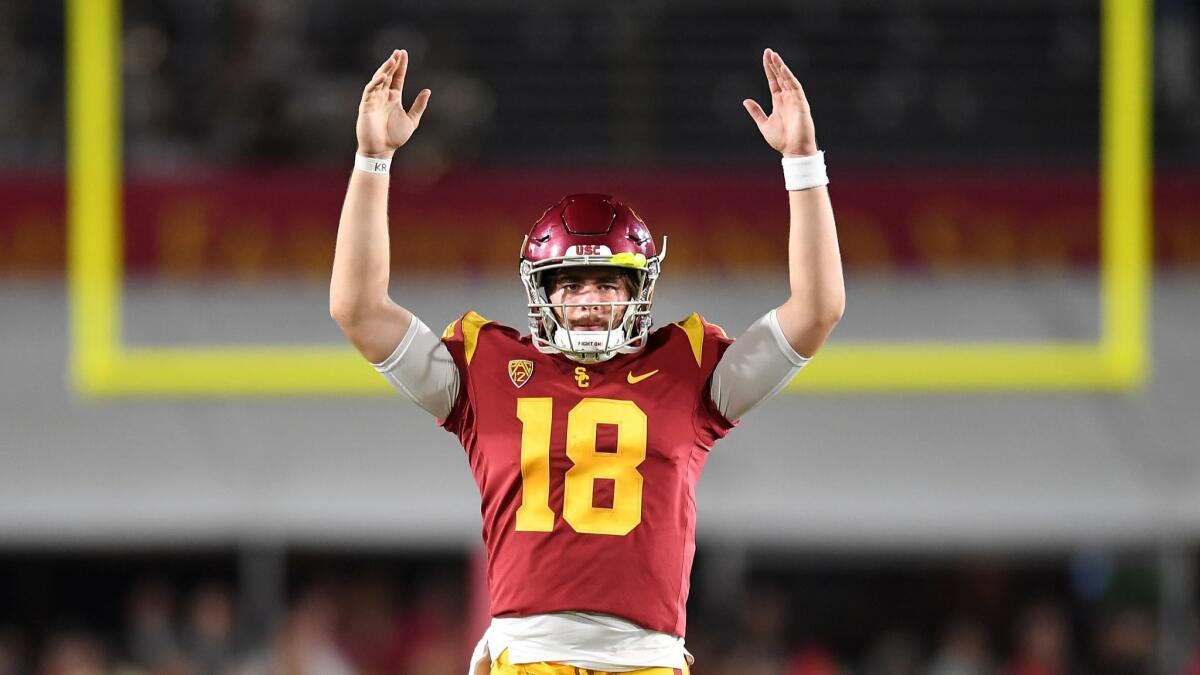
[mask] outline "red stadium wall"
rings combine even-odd
[[[646,219],[657,236],[670,235],[669,266],[673,272],[740,273],[784,264],[788,206],[775,173],[556,173],[525,171],[483,171],[446,176],[428,184],[395,179],[391,200],[393,257],[409,272],[512,273],[522,234],[546,207],[566,193],[591,190],[618,193]],[[1094,175],[1086,174],[976,171],[838,174],[832,187],[844,259],[852,268],[1065,268],[1094,266],[1098,247],[1098,191]],[[305,171],[267,175],[228,173],[180,178],[133,177],[126,184],[124,243],[127,269],[133,274],[178,277],[328,276],[346,173]],[[64,192],[61,179],[0,178],[0,275],[10,277],[57,275],[64,263]],[[1200,268],[1200,202],[1190,196],[1199,176],[1184,173],[1158,175],[1155,198],[1155,257],[1159,266]]]

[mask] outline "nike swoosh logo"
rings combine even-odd
[[[657,369],[644,374],[636,376],[630,371],[627,375],[627,382],[630,384],[635,384],[649,378],[660,371]]]

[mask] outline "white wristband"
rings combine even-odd
[[[390,173],[390,169],[391,159],[379,159],[367,157],[356,153],[354,169],[376,174],[382,174],[386,175]]]
[[[790,191],[802,190],[827,185],[829,182],[824,161],[824,151],[819,151],[814,154],[801,157],[782,157],[782,165],[784,173],[786,189]]]

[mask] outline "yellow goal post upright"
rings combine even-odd
[[[66,0],[67,98],[68,287],[70,320],[70,377],[76,390],[86,396],[312,396],[385,394],[391,389],[350,346],[229,346],[177,347],[124,345],[121,330],[123,274],[120,37],[120,0]],[[1151,3],[1147,0],[1101,0],[1101,83],[1100,328],[1098,341],[1004,342],[832,343],[785,392],[893,392],[1130,390],[1142,385],[1148,369],[1150,267],[1151,97]]]

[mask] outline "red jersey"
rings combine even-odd
[[[709,378],[731,339],[697,314],[654,331],[641,351],[586,366],[560,355],[539,353],[527,336],[470,312],[448,327],[442,337],[459,370],[460,386],[456,402],[442,425],[461,439],[480,492],[492,616],[515,617],[562,611],[598,612],[625,618],[645,628],[681,636],[685,630],[685,608],[695,547],[695,487],[712,445],[735,425],[719,413],[709,394]]]

